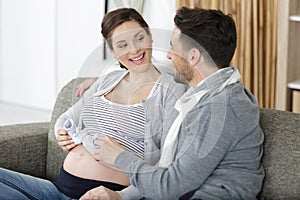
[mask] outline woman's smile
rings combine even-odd
[[[133,64],[138,65],[142,64],[143,63],[145,59],[144,60],[145,56],[145,52],[141,54],[139,54],[139,55],[129,59],[129,62],[130,60]]]

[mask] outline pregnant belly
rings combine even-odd
[[[95,180],[111,182],[116,183],[123,185],[127,185],[131,184],[126,174],[121,171],[117,169],[95,160],[95,159],[82,145],[78,145],[68,153],[63,165],[64,166],[64,170],[78,177]]]

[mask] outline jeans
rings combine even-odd
[[[3,200],[29,200],[27,199],[34,200],[69,200],[71,199],[59,191],[56,187],[51,181],[27,175],[12,171],[6,169],[0,168],[0,199]]]

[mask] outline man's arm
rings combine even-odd
[[[212,173],[226,154],[231,144],[231,136],[227,134],[225,129],[218,133],[209,133],[211,134],[220,135],[216,143],[206,156],[200,155],[200,150],[204,140],[210,124],[211,114],[208,112],[201,112],[204,114],[197,116],[199,112],[197,109],[194,113],[197,117],[190,115],[189,116],[182,125],[179,139],[184,142],[179,142],[178,147],[178,152],[175,160],[171,165],[166,168],[161,168],[157,166],[152,166],[127,151],[122,152],[117,158],[115,163],[117,167],[125,171],[129,177],[133,186],[137,188],[144,197],[151,199],[172,199],[177,198],[190,191],[199,188]]]
[[[99,77],[95,77],[88,79],[84,81],[77,86],[76,95],[76,96],[81,97],[82,97],[86,90],[87,90],[97,81]]]
[[[139,192],[137,188],[132,185],[129,186],[121,191],[118,191],[118,192],[122,198],[122,200],[126,200],[141,199],[143,198]]]

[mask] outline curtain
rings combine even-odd
[[[240,71],[245,87],[255,95],[261,107],[268,108],[275,108],[275,94],[276,72],[277,37],[277,4],[278,0],[198,0],[176,0],[177,8],[184,6],[192,8],[197,7],[209,9],[218,9],[227,14],[231,14],[236,23],[237,31],[237,46],[235,54],[232,61],[232,65],[237,67]]]

